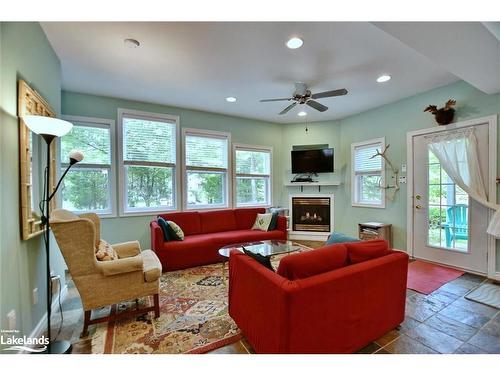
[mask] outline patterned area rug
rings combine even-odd
[[[98,325],[92,339],[92,353],[168,353],[172,354],[189,353],[203,353],[237,341],[241,338],[240,331],[227,312],[227,286],[223,284],[221,264],[215,264],[166,273],[162,275],[160,285],[160,299],[161,313],[159,319],[152,319],[152,313],[120,320],[113,323]],[[111,308],[120,311],[135,307],[135,302],[128,302]],[[149,298],[144,298],[139,301],[140,305],[150,304]]]
[[[242,338],[240,331],[228,314],[227,286],[223,281],[221,263],[182,270],[162,274],[160,282],[160,317],[154,320],[152,313],[123,319],[113,322],[91,326],[89,330],[92,340],[92,352],[97,354],[116,353],[130,354],[135,353],[165,354],[204,353],[238,341]],[[131,301],[110,307],[112,312],[135,308],[135,302]],[[93,312],[93,317],[109,314],[109,307]],[[139,299],[139,306],[150,306],[153,302],[148,298]],[[273,268],[277,268],[283,255],[272,257]],[[310,250],[307,246],[297,244],[302,248],[298,252]]]

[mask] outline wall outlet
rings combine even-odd
[[[54,295],[58,293],[59,291],[60,276],[58,275],[54,276],[51,276],[51,282],[52,294]]]
[[[39,304],[38,303],[38,288],[34,288],[32,292],[32,301],[33,305]]]
[[[398,181],[401,184],[405,184],[407,183],[406,176],[399,176]]]
[[[8,327],[9,330],[15,330],[16,328],[17,323],[16,320],[16,312],[15,310],[11,310],[7,315],[7,319]]]

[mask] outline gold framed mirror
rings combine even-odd
[[[45,153],[41,151],[46,145],[38,135],[31,132],[23,121],[23,116],[28,115],[38,115],[52,117],[57,116],[46,100],[23,80],[18,80],[18,102],[20,169],[20,206],[21,236],[23,240],[27,240],[36,236],[42,233],[44,229],[41,220],[41,213],[39,207],[39,203],[43,194],[43,177],[42,160]],[[49,186],[54,189],[56,173],[56,142],[53,142],[50,147],[52,147],[51,152]],[[55,208],[56,199],[51,201],[50,210]]]

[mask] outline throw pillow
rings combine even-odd
[[[272,216],[271,212],[267,214],[257,214],[257,216],[254,224],[252,228],[252,229],[256,230],[267,231],[271,222]]]
[[[277,270],[277,274],[291,280],[303,279],[309,277],[338,269],[348,265],[348,252],[345,244],[336,244],[334,245],[326,246],[319,249],[288,255],[281,259]]]
[[[270,257],[267,257],[260,254],[251,252],[252,251],[246,250],[243,246],[242,248],[244,252],[244,253],[252,258],[262,265],[274,272],[274,270],[271,263]]]
[[[169,232],[169,226],[166,220],[160,216],[157,217],[157,222],[160,227],[162,230],[164,238],[164,242],[165,240],[166,242],[171,240]]]
[[[182,230],[175,222],[171,221],[167,221],[169,230],[169,238],[173,240],[177,240],[182,241],[184,240],[184,233]]]
[[[100,240],[98,247],[96,249],[95,255],[98,261],[109,261],[118,259],[118,255],[117,254],[110,244],[104,240]]]
[[[278,218],[279,214],[279,210],[273,209],[271,207],[270,212],[272,215],[271,221],[268,228],[268,231],[272,231],[277,229]]]
[[[354,264],[377,258],[388,254],[391,252],[388,245],[388,242],[382,239],[373,239],[375,240],[362,241],[355,243],[345,243],[348,249],[349,259],[351,264]]]
[[[345,234],[338,232],[332,232],[328,239],[327,238],[326,245],[328,245],[338,243],[354,242],[358,242],[360,241],[358,238],[349,236]]]

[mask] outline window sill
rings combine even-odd
[[[375,204],[357,203],[351,203],[352,207],[370,208],[386,209],[385,208],[385,204]]]
[[[120,213],[119,217],[130,217],[149,216],[156,216],[160,214],[176,212],[180,211],[176,209],[162,209],[164,210],[146,211],[128,212],[124,212]]]

